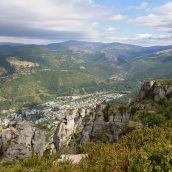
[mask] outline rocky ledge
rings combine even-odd
[[[70,144],[70,143],[73,138],[80,141],[76,144],[85,144],[91,141],[100,142],[98,141],[105,142],[113,142],[118,140],[120,135],[125,132],[126,128],[134,127],[136,130],[136,128],[141,130],[142,126],[140,123],[132,122],[129,120],[132,114],[131,110],[132,111],[130,106],[121,108],[114,106],[110,106],[110,105],[106,103],[97,105],[95,108],[81,108],[80,110],[76,111],[70,111],[72,112],[66,114],[65,118],[61,121],[57,127],[56,131],[54,135],[54,143],[56,147],[56,149],[60,149]]]

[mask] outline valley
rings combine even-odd
[[[37,126],[45,128],[49,136],[52,137],[52,133],[55,132],[56,127],[58,124],[65,116],[67,114],[73,113],[80,110],[81,109],[91,108],[95,108],[97,104],[102,104],[100,103],[114,101],[119,99],[128,93],[129,92],[118,93],[112,92],[99,92],[91,94],[82,95],[74,96],[65,96],[57,97],[52,101],[37,105],[33,105],[20,109],[17,111],[13,110],[13,112],[11,111],[5,111],[5,113],[9,115],[7,115],[1,116],[0,123],[0,128],[9,124],[10,122],[18,120],[24,120],[29,121],[32,125],[33,126]]]
[[[73,170],[78,172],[83,171],[101,171],[102,167],[107,172],[112,170],[127,171],[136,170],[141,167],[149,171],[157,167],[161,169],[171,169],[171,158],[169,158],[171,154],[171,126],[172,80],[156,80],[146,82],[142,85],[136,99],[120,106],[108,100],[117,99],[124,96],[116,93],[103,92],[92,95],[86,95],[82,97],[75,96],[59,97],[55,101],[46,103],[38,106],[22,109],[15,113],[11,113],[3,122],[3,126],[0,129],[0,149],[1,155],[0,162],[0,171],[8,172],[10,170],[14,171],[23,170],[27,171],[34,170],[35,172],[44,169],[44,171],[66,171],[72,172]],[[41,119],[44,125],[40,125]],[[143,165],[149,163],[148,167]],[[167,156],[163,156],[165,151]],[[99,163],[95,166],[95,162]],[[103,101],[105,98],[107,101]]]
[[[2,112],[10,110],[16,110],[25,106],[29,106],[33,104],[41,104],[53,100],[58,96],[66,96],[90,94],[97,92],[106,92],[114,90],[117,92],[130,91],[136,92],[143,80],[160,79],[171,79],[172,73],[171,69],[172,61],[172,55],[171,46],[145,47],[119,43],[104,43],[73,41],[66,41],[68,42],[57,43],[46,45],[5,44],[0,44],[0,66],[1,70],[0,83],[0,105],[1,115],[5,115]]]

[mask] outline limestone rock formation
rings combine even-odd
[[[156,101],[159,101],[167,96],[170,96],[172,93],[172,82],[168,81],[169,82],[165,81],[148,81],[150,82],[145,82],[142,87],[139,94],[139,98],[141,99],[150,98]]]
[[[43,156],[45,144],[45,132],[42,130],[38,128],[36,128],[34,132],[34,134],[32,140],[33,149],[35,152],[36,153],[41,156]]]
[[[135,128],[137,129],[142,128],[142,124],[131,121],[130,118],[134,113],[134,109],[141,110],[145,110],[143,109],[151,110],[153,105],[150,103],[144,103],[141,101],[137,101],[133,104],[131,102],[124,107],[109,106],[108,103],[104,103],[100,104],[93,108],[88,107],[88,108],[75,109],[71,112],[66,115],[62,122],[60,122],[58,126],[54,135],[54,142],[57,149],[59,149],[69,144],[73,135],[79,135],[79,140],[80,140],[79,144],[85,144],[91,141],[99,141],[103,142],[112,141],[116,141],[119,139],[120,135],[126,132],[127,128]],[[144,83],[140,91],[139,95],[139,99],[151,99],[155,101],[159,101],[164,98],[170,96],[172,93],[172,81],[150,81]]]
[[[17,162],[21,160],[25,159],[31,156],[33,151],[39,155],[43,155],[44,148],[45,142],[45,134],[43,130],[33,128],[30,123],[29,123],[25,121],[14,121],[9,124],[7,128],[2,129],[2,130],[0,133],[0,151],[2,155],[2,159],[5,161],[12,162]]]
[[[156,81],[147,81],[149,82],[145,82],[141,88],[139,95],[139,98],[142,99],[143,99],[148,96],[152,93],[152,88],[155,82]]]
[[[61,123],[58,124],[56,131],[53,138],[54,142],[55,145],[57,149],[58,149],[64,146],[69,144],[70,141],[72,136],[75,132],[77,127],[81,123],[81,119],[84,117],[85,113],[82,109],[69,109],[66,113],[65,117],[64,118]]]
[[[68,145],[70,142],[73,134],[80,133],[79,136],[80,143],[78,144],[85,144],[89,142],[90,141],[113,141],[118,140],[119,136],[123,131],[124,125],[126,125],[126,123],[125,122],[129,120],[131,113],[131,109],[129,108],[121,110],[117,108],[112,109],[107,103],[103,103],[98,105],[94,108],[90,108],[80,109],[77,111],[73,111],[72,116],[71,114],[66,115],[66,116],[57,127],[56,131],[54,135],[54,142],[56,146],[57,150],[63,147]]]

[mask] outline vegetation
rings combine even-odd
[[[130,45],[114,43],[115,44],[87,43],[74,41],[70,41],[65,43],[47,45],[47,46],[13,44],[14,45],[0,45],[0,67],[1,71],[0,78],[0,110],[6,110],[20,108],[24,105],[28,105],[34,103],[42,103],[48,100],[52,100],[55,96],[62,95],[67,95],[91,93],[97,91],[107,91],[111,90],[118,91],[125,91],[136,90],[139,84],[139,80],[150,79],[171,78],[171,61],[172,63],[171,56],[172,51],[161,51],[171,48],[169,47],[160,47],[155,50],[150,48],[146,49],[142,47]],[[111,76],[119,76],[116,80]],[[74,47],[73,51],[70,47]],[[128,99],[121,99],[124,101]],[[155,52],[161,52],[159,54]]]
[[[1,70],[0,101],[0,110],[8,110],[12,108],[20,108],[24,106],[30,106],[48,101],[59,95],[67,95],[91,93],[97,91],[103,91],[114,90],[119,92],[134,90],[130,96],[133,97],[133,93],[137,92],[138,85],[140,84],[139,80],[150,79],[171,78],[172,71],[171,64],[172,66],[171,51],[167,54],[163,51],[158,56],[156,52],[166,49],[161,47],[154,52],[154,50],[147,51],[142,47],[118,44],[114,44],[104,45],[97,43],[91,45],[74,42],[79,49],[79,53],[70,51],[71,42],[59,44],[54,44],[46,46],[22,45],[4,46],[0,46],[0,66]],[[124,136],[116,143],[108,143],[106,133],[96,133],[96,137],[100,138],[101,143],[90,143],[82,147],[77,145],[78,143],[76,139],[80,133],[76,134],[70,144],[74,147],[78,146],[79,151],[79,152],[88,154],[88,157],[84,159],[78,164],[73,164],[69,161],[60,163],[53,163],[58,157],[50,156],[39,157],[35,155],[32,157],[17,164],[9,164],[0,162],[0,172],[94,172],[121,172],[125,171],[132,172],[148,172],[152,171],[163,172],[172,171],[172,98],[166,98],[158,103],[148,99],[141,102],[133,102],[132,110],[132,117],[128,125],[133,130],[131,131],[127,128]],[[122,74],[125,80],[117,80],[109,79],[113,74]],[[128,102],[128,98],[124,97],[116,102],[120,104],[124,101]],[[143,130],[132,127],[143,123]],[[161,84],[171,83],[171,81],[159,80]],[[146,106],[151,108],[138,108],[140,104]],[[10,57],[14,57],[11,65],[9,61]],[[122,111],[127,107],[121,106],[120,110]],[[110,132],[108,128],[106,132]],[[0,113],[0,116],[5,115]]]
[[[77,133],[72,140],[70,144],[72,147],[72,149],[75,147],[79,153],[84,153],[89,155],[85,158],[78,164],[74,164],[70,161],[60,162],[53,163],[59,157],[49,156],[39,157],[35,155],[32,157],[17,164],[1,164],[0,172],[31,172],[29,171],[38,172],[89,172],[121,172],[125,171],[130,172],[151,172],[149,171],[161,172],[172,171],[172,107],[172,98],[167,98],[158,103],[151,100],[145,100],[133,102],[132,105],[136,109],[132,109],[133,117],[128,124],[129,127],[133,127],[136,129],[126,132],[117,143],[108,143],[105,134],[108,130],[103,133],[97,133],[96,137],[100,137],[101,138],[100,142],[93,143],[89,143],[84,146],[79,146],[77,140],[74,138],[81,133]],[[151,106],[151,110],[140,110],[136,108],[140,102],[143,105],[147,105]],[[136,122],[132,122],[132,120],[142,122],[143,126],[143,129],[137,129],[136,125],[140,124]],[[72,152],[73,150],[67,149],[62,151]],[[123,110],[127,107],[121,106],[120,110]],[[109,103],[109,107],[113,106],[113,103]]]
[[[131,120],[139,122],[141,122],[146,126],[151,127],[158,126],[164,123],[165,121],[170,120],[172,119],[172,98],[166,99],[168,98],[165,98],[159,102],[155,102],[150,99],[146,99],[141,101],[142,102],[134,102],[134,104],[132,107],[132,111],[133,115],[131,119]],[[147,109],[140,109],[136,108],[141,104],[146,106],[150,108]]]
[[[51,100],[57,96],[76,95],[88,93],[92,93],[96,91],[103,91],[116,90],[117,92],[124,91],[132,90],[137,84],[137,82],[126,81],[124,82],[102,82],[101,78],[87,72],[78,70],[66,71],[56,70],[51,71],[39,71],[35,73],[27,74],[20,74],[15,78],[11,80],[7,81],[0,86],[0,110],[7,110],[11,108],[20,108],[25,105],[29,105],[35,103],[43,103],[47,101]]]
[[[162,84],[160,85],[165,85],[172,84],[172,80],[156,80],[156,82]]]
[[[88,157],[84,159],[78,164],[73,164],[69,161],[61,163],[53,163],[55,159],[54,157],[40,157],[34,156],[16,165],[12,164],[5,164],[1,165],[0,172],[31,172],[29,171],[38,172],[73,172],[73,171],[80,172],[85,172],[89,171],[100,172],[109,172],[113,171],[118,172],[123,171],[134,172],[138,172],[163,171],[171,171],[172,169],[172,121],[168,121],[161,126],[157,126],[152,128],[146,128],[143,130],[136,130],[128,134],[120,139],[119,143],[107,144],[99,143],[90,143],[82,148],[83,152],[88,154]]]
[[[169,58],[168,56],[163,58],[157,58],[156,54],[154,54],[154,58],[149,57],[149,54],[145,55],[147,56],[142,56],[138,58],[134,59],[131,59],[128,63],[123,65],[124,67],[127,71],[128,72],[127,77],[133,80],[141,80],[160,79],[161,81],[162,77],[164,79],[171,79],[171,76],[172,70],[170,66],[172,65],[172,60],[164,60],[168,58],[172,59],[171,56]],[[167,69],[169,70],[166,70]]]

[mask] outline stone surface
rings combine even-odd
[[[34,134],[32,141],[33,148],[35,152],[36,153],[41,156],[43,156],[45,141],[46,137],[45,139],[45,132],[42,130],[38,128],[36,128]]]
[[[143,99],[149,95],[152,90],[153,84],[154,86],[155,81],[147,81],[149,82],[145,82],[141,88],[139,95],[139,98],[142,99]]]
[[[13,162],[17,162],[21,160],[25,159],[31,156],[32,154],[32,150],[39,154],[39,155],[43,155],[45,140],[45,136],[43,131],[37,129],[35,130],[31,125],[31,124],[25,121],[14,121],[9,124],[7,128],[3,129],[0,133],[0,152],[2,153],[2,157],[4,161]],[[34,145],[33,143],[34,141]]]
[[[57,162],[70,161],[72,161],[73,164],[79,163],[82,159],[87,157],[89,155],[85,154],[65,154],[67,155],[63,154],[59,157],[61,158],[57,160]],[[55,161],[54,163],[56,163]]]
[[[172,83],[168,82],[167,83],[162,81],[148,81],[150,82],[145,82],[142,87],[139,94],[139,98],[141,99],[145,99],[147,98],[152,99],[156,101],[160,101],[161,100],[167,96],[171,95],[172,93]]]
[[[62,122],[58,124],[56,131],[53,138],[55,146],[56,146],[56,149],[59,149],[66,145],[68,145],[72,135],[75,131],[76,128],[75,123],[75,118],[77,117],[78,113],[75,111],[71,110],[69,114],[69,111],[65,116],[65,117],[62,121]]]
[[[85,144],[89,142],[90,141],[99,141],[103,137],[110,141],[114,141],[118,140],[120,134],[122,133],[123,129],[123,125],[125,125],[125,122],[129,120],[131,108],[127,108],[122,111],[120,111],[116,108],[112,109],[111,110],[107,103],[103,103],[98,105],[94,108],[88,108],[82,109],[82,115],[80,115],[81,110],[77,111],[73,111],[75,112],[70,116],[69,116],[64,119],[60,123],[57,127],[56,131],[54,135],[54,142],[56,146],[56,149],[59,149],[69,144],[74,133],[81,133],[79,136],[80,143],[77,144]]]

